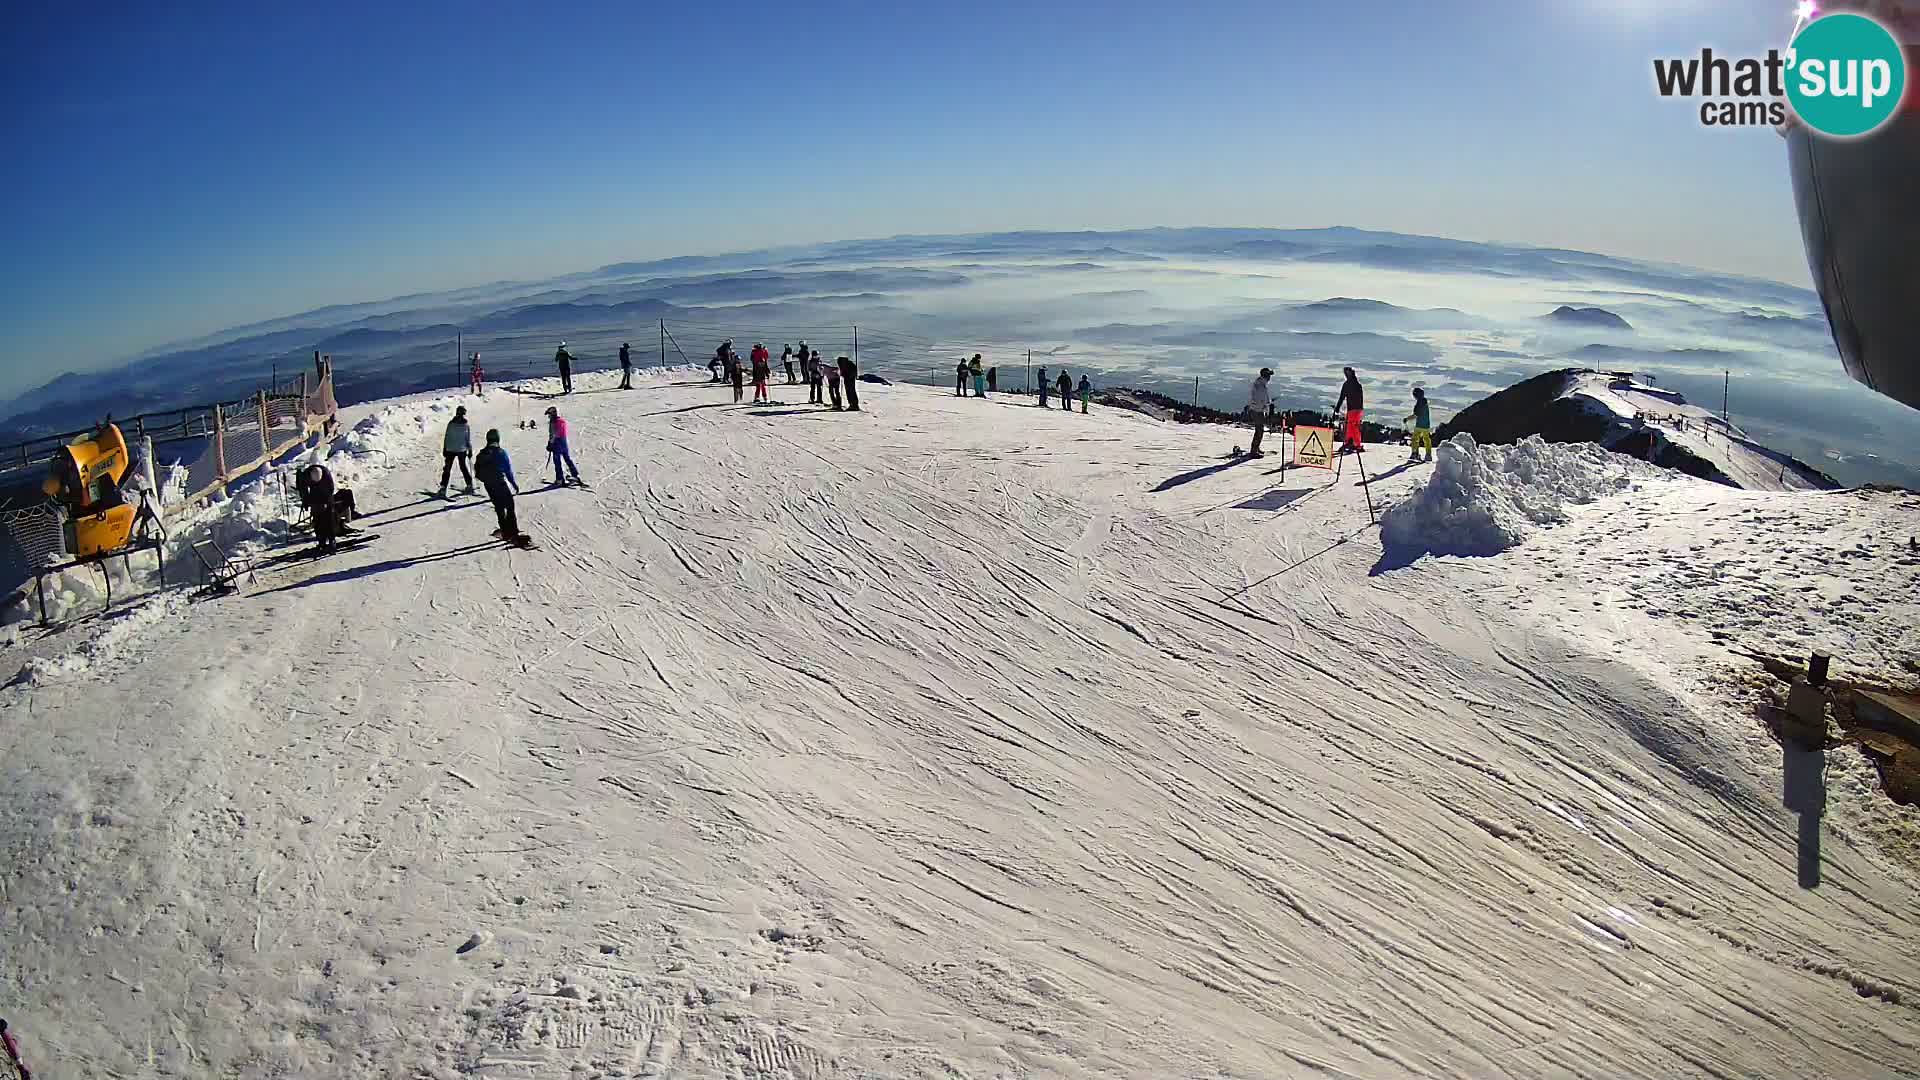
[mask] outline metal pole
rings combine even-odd
[[[665,343],[666,335],[664,327],[664,318],[659,319],[659,350],[661,366],[664,368],[666,364]]]
[[[1032,370],[1032,349],[1027,349],[1027,357],[1026,392],[1031,393],[1033,385]]]
[[[1730,369],[1725,371],[1725,382],[1723,386],[1723,423],[1729,423],[1730,379]]]
[[[858,328],[856,323],[853,327],[853,360],[856,371],[859,363],[858,346]]]
[[[1200,385],[1200,378],[1196,375],[1195,382],[1195,386],[1192,403],[1193,407],[1197,409],[1197,401]]]
[[[464,353],[463,348],[463,334],[461,330],[456,328],[455,376],[455,387],[462,385],[462,361]]]

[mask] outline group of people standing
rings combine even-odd
[[[956,364],[956,396],[967,396],[967,391],[970,385],[975,397],[986,397],[988,393],[997,392],[997,367],[983,368],[981,353],[975,353],[970,360],[963,359]]]
[[[520,530],[514,499],[520,487],[499,429],[490,429],[486,434],[484,447],[474,456],[472,449],[472,433],[465,406],[459,406],[446,428],[443,438],[443,467],[438,496],[445,499],[453,468],[458,465],[465,484],[465,494],[475,494],[475,478],[483,486],[496,513],[497,526],[494,535],[511,543],[527,546],[531,539]],[[569,426],[556,407],[546,409],[548,434],[547,451],[555,470],[554,486],[585,486],[570,451]]]
[[[789,385],[804,384],[809,387],[809,404],[830,404],[834,411],[859,411],[857,364],[844,354],[830,362],[823,360],[820,352],[801,341],[797,348],[791,344],[783,346],[782,361]],[[753,404],[770,404],[771,353],[763,343],[755,343],[744,364],[735,350],[731,339],[726,339],[716,350],[708,365],[714,383],[732,383],[734,403],[744,402],[746,375],[751,372],[754,387]]]
[[[1046,369],[1042,366],[1038,374],[1039,398],[1038,405],[1042,408],[1049,408],[1049,390],[1057,391],[1061,409],[1071,412],[1076,390],[1075,385],[1067,371],[1063,369],[1053,382],[1049,382]],[[1089,411],[1092,388],[1089,376],[1083,374],[1078,383],[1077,392],[1083,415]]]
[[[1353,367],[1344,367],[1344,380],[1333,410],[1334,421],[1342,426],[1342,453],[1364,453],[1363,432],[1364,390]],[[1414,402],[1413,412],[1403,419],[1411,431],[1409,463],[1420,462],[1423,449],[1426,463],[1434,460],[1430,407],[1423,387],[1414,387],[1412,393]],[[1273,407],[1269,385],[1274,372],[1264,367],[1251,386],[1247,410],[1255,428],[1249,453],[1255,457],[1262,456],[1261,443],[1263,435],[1273,416]]]

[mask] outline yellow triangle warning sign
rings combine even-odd
[[[1295,453],[1294,464],[1298,466],[1324,468],[1331,468],[1332,460],[1333,433],[1331,428],[1299,426],[1295,430]]]

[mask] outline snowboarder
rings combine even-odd
[[[1262,368],[1251,387],[1248,408],[1254,427],[1249,456],[1257,458],[1262,456],[1261,445],[1267,421],[1272,409],[1269,385],[1273,372],[1270,368]]]
[[[1072,400],[1071,400],[1073,384],[1069,374],[1063,369],[1058,376],[1057,383],[1061,409],[1072,412]]]
[[[1417,387],[1412,391],[1415,401],[1413,414],[1405,418],[1412,426],[1409,463],[1421,461],[1421,449],[1425,449],[1426,455],[1425,460],[1431,462],[1434,458],[1429,405],[1423,388]]]
[[[356,515],[351,489],[336,488],[334,477],[327,467],[316,461],[301,470],[296,482],[296,490],[301,503],[311,514],[319,553],[327,554],[337,550],[338,537],[359,531],[348,524]]]
[[[1077,388],[1081,406],[1082,415],[1088,414],[1092,387],[1089,377],[1083,373]]]
[[[1049,407],[1049,392],[1050,386],[1045,368],[1041,367],[1038,374],[1039,396],[1039,407],[1044,409]]]
[[[566,348],[566,342],[562,341],[556,351],[555,359],[562,385],[562,394],[568,394],[572,393],[571,370],[573,358]]]
[[[989,393],[997,393],[997,366],[986,369],[986,385]]]
[[[478,351],[472,354],[470,365],[470,384],[471,392],[477,395],[483,393],[483,372],[481,362],[481,355]]]
[[[32,1080],[32,1073],[21,1057],[17,1040],[10,1031],[7,1022],[0,1018],[0,1046],[4,1047],[5,1056],[20,1080]]]
[[[565,486],[566,481],[562,471],[563,463],[576,486],[583,486],[579,472],[570,454],[568,424],[557,412],[557,408],[549,407],[546,412],[549,422],[548,432],[549,436],[548,451],[552,457],[555,470],[554,486]]]
[[[960,359],[956,364],[956,375],[955,396],[965,396],[967,383],[970,375],[968,362],[964,359]]]
[[[832,409],[836,411],[842,411],[842,399],[840,387],[841,371],[837,365],[816,365],[824,370],[828,389],[830,393]]]
[[[786,380],[789,385],[796,383],[795,362],[791,345],[784,345],[782,358],[786,374]]]
[[[848,411],[861,411],[857,391],[858,373],[856,364],[847,356],[843,355],[837,358],[837,367],[844,383]]]
[[[752,373],[754,382],[754,404],[770,403],[770,394],[768,384],[770,376],[770,352],[762,343],[756,343],[751,352]]]
[[[632,389],[632,368],[630,344],[623,342],[619,350],[619,360],[622,371],[622,378],[621,389]]]
[[[438,493],[440,498],[445,498],[453,466],[457,460],[465,483],[466,494],[471,495],[475,493],[473,479],[468,462],[472,453],[470,424],[466,416],[466,406],[460,406],[447,426],[443,440],[443,471]]]
[[[1363,453],[1361,422],[1363,411],[1363,391],[1353,367],[1344,367],[1345,378],[1334,411],[1337,419],[1345,407],[1345,427],[1342,453]]]
[[[524,545],[529,540],[519,529],[514,503],[514,494],[520,490],[509,457],[501,444],[501,436],[498,429],[490,429],[486,436],[486,445],[475,459],[474,470],[485,487],[496,514],[497,524],[496,535],[506,540]]]
[[[984,398],[986,394],[985,375],[982,365],[981,354],[975,353],[969,362],[968,367],[974,390],[974,396]]]

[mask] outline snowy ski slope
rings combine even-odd
[[[1236,435],[1101,410],[1084,417],[906,387],[861,387],[866,414],[749,405],[683,371],[620,392],[598,375],[561,402],[590,491],[539,488],[541,435],[511,426],[546,404],[496,390],[474,405],[476,433],[502,426],[526,488],[519,514],[542,551],[490,545],[485,501],[427,502],[451,399],[380,405],[358,442],[387,451],[347,467],[379,541],[322,562],[271,565],[238,596],[151,608],[104,646],[96,623],[7,650],[28,670],[0,694],[0,1001],[39,1076],[1426,1077],[1920,1076],[1920,904],[1912,871],[1866,837],[1915,823],[1861,784],[1857,751],[1832,750],[1818,889],[1798,887],[1798,818],[1783,803],[1781,753],[1724,686],[1731,643],[1835,632],[1884,671],[1910,663],[1919,562],[1898,530],[1920,517],[1909,495],[1744,492],[1683,478],[1643,478],[1488,558],[1386,559],[1350,461],[1339,478],[1219,457]],[[1780,568],[1775,537],[1843,537],[1861,556]],[[1433,468],[1417,465],[1375,483],[1376,501],[1404,500]],[[1806,581],[1862,598],[1806,613],[1790,591]]]

